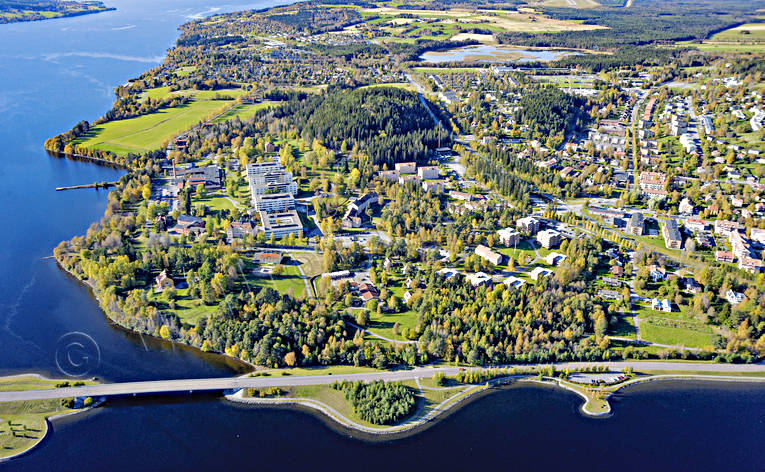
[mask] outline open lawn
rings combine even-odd
[[[407,305],[403,305],[405,311],[397,313],[380,313],[372,312],[370,315],[370,323],[365,327],[370,331],[386,338],[401,341],[408,340],[403,336],[404,328],[413,329],[416,327],[418,316],[417,312],[407,309]],[[403,301],[403,295],[407,290],[403,285],[403,279],[394,279],[389,282],[387,289],[394,295]],[[393,327],[397,322],[400,327],[398,336],[393,333]]]
[[[179,90],[171,92],[169,86],[165,86],[146,90],[146,97],[156,99],[164,98],[172,96],[191,96],[198,100],[211,100],[225,97],[225,99],[232,100],[243,95],[247,92],[240,88],[236,88],[213,90],[199,90],[189,89]]]
[[[201,100],[196,98],[189,104],[178,107],[161,109],[153,113],[123,120],[110,121],[93,127],[86,135],[74,141],[75,145],[105,150],[118,154],[139,153],[162,148],[173,137],[191,128],[198,123],[210,118],[216,114],[222,112],[234,102],[230,100]]]
[[[758,42],[765,42],[765,23],[748,23],[718,33],[711,37],[711,41],[718,42],[739,42],[743,43]]]
[[[522,241],[515,247],[495,247],[494,250],[506,256],[505,265],[507,262],[507,258],[513,257],[517,267],[519,264],[519,258],[524,255],[526,263],[527,263],[533,260],[536,256],[533,245],[537,244],[529,241]]]
[[[608,335],[632,339],[636,339],[636,333],[633,318],[630,314],[618,314],[614,316],[616,317],[618,322],[609,324]]]
[[[248,274],[245,284],[248,286],[270,287],[282,294],[287,293],[291,288],[295,297],[306,295],[306,288],[305,283],[301,276],[296,262],[292,260],[288,260],[283,266],[283,272],[281,276],[271,275],[264,277],[256,277]]]
[[[657,321],[660,319],[650,319],[648,320],[641,320],[640,328],[641,332],[641,337],[643,340],[660,344],[677,345],[688,347],[701,348],[712,344],[712,332],[703,332],[683,327],[664,326],[656,323],[669,324],[674,323],[663,321]]]
[[[234,210],[234,205],[230,201],[219,194],[211,195],[204,198],[193,197],[192,206],[197,206],[202,204],[208,206],[209,210],[213,211],[228,210]]]
[[[416,91],[416,89],[411,83],[407,82],[397,82],[395,83],[391,83],[375,84],[362,87],[360,88],[370,88],[389,87],[398,88],[410,91]]]
[[[60,399],[46,400],[3,402],[0,405],[0,458],[11,456],[31,448],[45,436],[48,428],[46,418],[53,415],[66,413],[74,410],[62,406]],[[8,391],[42,389],[54,388],[62,380],[54,380],[40,379],[33,376],[16,376],[12,377],[0,378],[0,391]],[[96,383],[89,381],[84,383],[91,385]]]
[[[216,123],[224,122],[239,117],[240,120],[244,121],[252,117],[260,110],[278,105],[281,102],[275,101],[264,101],[259,103],[246,105],[238,105],[215,119],[213,122]]]
[[[322,265],[323,263],[322,258],[322,254],[318,253],[297,252],[293,252],[289,255],[299,262],[304,273],[308,278],[324,273]]]
[[[218,304],[206,305],[198,298],[193,298],[189,296],[187,287],[183,289],[176,289],[175,309],[171,309],[169,305],[166,301],[162,293],[157,293],[151,292],[148,297],[149,301],[154,303],[160,310],[174,313],[180,318],[182,322],[192,325],[196,325],[203,316],[214,314]]]

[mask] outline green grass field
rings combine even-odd
[[[765,23],[749,23],[732,28],[718,33],[711,37],[711,41],[732,42],[765,42]]]
[[[385,338],[403,341],[408,339],[402,335],[404,328],[414,329],[417,323],[418,318],[418,314],[411,310],[406,309],[406,305],[404,305],[406,311],[398,313],[384,313],[378,314],[374,312],[370,314],[370,322],[367,326],[368,330]],[[392,283],[387,287],[389,291],[403,301],[403,294],[407,289],[402,285],[402,281],[397,281],[398,285],[393,287]],[[398,336],[393,333],[393,327],[395,323],[399,323],[400,328]]]
[[[60,399],[53,399],[49,400],[0,402],[0,458],[11,456],[22,452],[32,447],[45,437],[48,427],[46,418],[56,414],[61,414],[74,411],[63,406]],[[18,376],[12,377],[0,378],[0,391],[32,390],[53,388],[61,380],[53,380],[39,379],[33,376]],[[90,385],[95,382],[84,382]]]
[[[614,324],[610,324],[607,335],[632,339],[636,339],[636,333],[633,319],[630,314],[616,314],[617,322]]]
[[[641,320],[640,326],[641,336],[643,340],[660,344],[675,345],[679,345],[687,347],[702,348],[712,344],[712,332],[703,332],[683,327],[663,326],[656,324],[657,319],[650,319],[648,320]]]
[[[162,109],[154,113],[123,120],[112,121],[93,127],[88,134],[74,141],[74,145],[114,152],[120,156],[131,152],[140,153],[162,148],[170,139],[197,124],[211,117],[218,112],[231,105],[233,101],[219,100],[201,100],[195,98],[190,104],[178,107]]]
[[[276,101],[265,101],[260,103],[245,105],[238,105],[233,108],[222,115],[213,120],[214,123],[219,123],[234,119],[234,117],[239,117],[240,120],[246,120],[254,116],[259,110],[275,106],[280,103]]]

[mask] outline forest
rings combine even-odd
[[[368,384],[360,381],[333,385],[333,389],[342,389],[354,412],[364,420],[377,425],[388,425],[397,423],[413,413],[416,403],[414,391],[398,382],[391,382],[375,381]]]
[[[516,114],[516,120],[530,127],[530,135],[533,139],[546,140],[551,136],[557,135],[561,136],[571,131],[584,129],[590,118],[587,112],[589,107],[586,99],[568,94],[556,87],[547,86],[535,89],[523,95],[519,103],[520,109]]]
[[[325,94],[310,96],[303,100],[292,100],[274,113],[277,118],[284,118],[297,129],[306,142],[312,142],[315,138],[331,149],[340,149],[344,140],[350,148],[356,145],[367,153],[373,164],[386,164],[390,167],[397,162],[425,160],[430,150],[438,147],[439,133],[426,107],[415,93],[393,87],[385,86],[350,90],[332,88]],[[448,138],[444,135],[442,143],[446,143]]]
[[[600,25],[609,29],[570,31],[549,33],[506,32],[497,34],[498,41],[507,44],[546,47],[559,47],[614,51],[627,46],[673,44],[678,41],[706,39],[710,34],[727,27],[753,19],[758,4],[761,9],[763,3],[757,0],[745,1],[726,0],[713,2],[705,0],[685,0],[669,2],[658,0],[635,0],[634,8],[610,7],[583,9],[540,7],[541,12],[555,19],[580,21],[585,24]]]

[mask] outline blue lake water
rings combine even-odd
[[[473,45],[453,49],[437,51],[429,51],[422,54],[420,60],[433,63],[454,62],[508,62],[519,63],[539,61],[552,61],[571,54],[580,54],[573,51],[525,49],[511,46],[497,45]]]

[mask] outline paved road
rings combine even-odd
[[[144,394],[178,392],[207,391],[219,391],[244,388],[260,388],[331,384],[337,381],[400,381],[431,377],[437,372],[450,376],[456,375],[460,368],[456,367],[418,367],[407,370],[337,375],[252,377],[187,379],[116,383],[77,387],[9,392],[0,392],[0,402],[75,397]],[[716,364],[668,361],[628,361],[626,362],[598,362],[588,363],[578,362],[555,364],[558,369],[575,369],[580,367],[607,366],[613,370],[621,370],[628,365],[636,371],[654,370],[673,371],[722,372],[765,372],[765,364]],[[527,365],[518,365],[514,367],[530,367]]]

